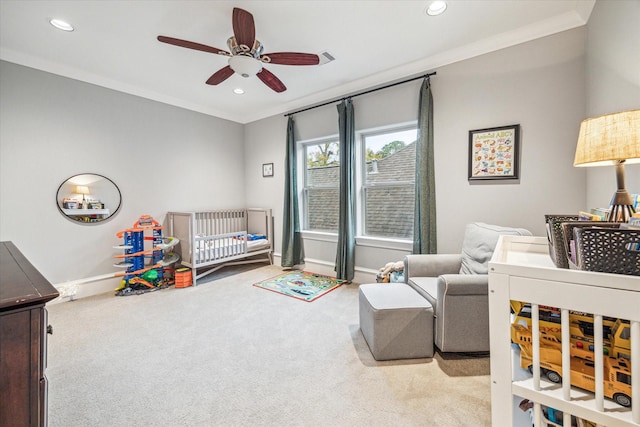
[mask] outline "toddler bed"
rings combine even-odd
[[[193,212],[168,212],[165,224],[168,235],[180,239],[175,251],[181,256],[181,265],[191,268],[193,284],[197,284],[198,279],[210,274],[225,266],[259,262],[273,263],[272,255],[273,249],[273,221],[271,209],[255,208],[239,209]]]

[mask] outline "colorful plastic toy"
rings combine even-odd
[[[115,235],[123,240],[123,244],[115,247],[115,249],[124,250],[124,254],[114,257],[122,260],[113,266],[126,269],[125,273],[117,273],[116,276],[123,276],[120,287],[115,290],[118,296],[144,293],[168,287],[173,283],[173,276],[167,273],[172,269],[168,267],[178,261],[178,255],[172,252],[164,254],[166,250],[176,245],[179,241],[175,238],[162,236],[163,226],[149,215],[143,215],[133,224],[132,228],[121,231]],[[145,242],[151,242],[150,246],[145,247]]]
[[[621,320],[616,320],[612,334],[609,334],[609,347],[604,347],[603,368],[604,396],[625,407],[631,407],[631,367],[626,350],[628,343],[624,336],[624,328],[629,325]],[[573,339],[570,345],[570,385],[593,392],[595,391],[595,374],[593,345],[582,339]],[[550,381],[556,383],[562,382],[562,345],[559,339],[551,333],[541,331],[539,352],[541,373]],[[512,341],[520,347],[520,366],[532,372],[533,364],[532,333],[525,325],[515,323],[511,325]]]

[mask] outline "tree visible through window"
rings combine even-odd
[[[306,168],[303,205],[305,222],[304,229],[317,231],[338,232],[339,184],[339,143],[335,140],[328,140],[323,142],[305,145]]]
[[[364,223],[363,232],[364,236],[407,239],[411,239],[413,235],[415,172],[415,162],[417,129],[413,127],[408,129],[399,129],[391,130],[381,133],[370,134],[364,133],[362,139],[365,155],[365,167],[362,191],[362,204],[364,212]]]

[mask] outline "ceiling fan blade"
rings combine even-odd
[[[210,77],[206,82],[206,84],[211,85],[216,85],[224,81],[234,74],[233,70],[230,66],[226,66],[219,70]]]
[[[253,46],[255,39],[255,28],[253,16],[251,13],[239,8],[233,8],[232,22],[235,39],[239,45],[244,45],[251,49]]]
[[[263,82],[270,88],[276,92],[280,93],[285,91],[286,87],[275,75],[263,67],[260,72],[256,74],[259,79]]]
[[[197,50],[211,53],[218,54],[230,55],[230,53],[224,50],[209,46],[185,40],[170,37],[162,36],[157,36],[158,41],[169,44],[187,48]]]
[[[291,65],[315,65],[319,64],[320,60],[318,55],[305,53],[287,52],[278,52],[276,53],[270,53],[262,55],[261,58],[267,57],[271,60],[265,61],[272,64]]]

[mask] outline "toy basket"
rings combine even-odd
[[[188,287],[192,285],[192,272],[190,268],[178,268],[175,273],[175,288],[184,288]]]
[[[580,269],[577,265],[577,253],[575,240],[575,230],[579,228],[589,228],[593,227],[602,228],[619,228],[621,223],[615,222],[593,221],[578,220],[580,221],[569,221],[561,223],[563,251],[566,256],[565,261],[570,269]]]
[[[577,252],[577,267],[582,270],[629,275],[640,276],[640,230],[627,230],[612,228],[602,228],[596,227],[584,228],[578,227],[574,230]]]
[[[553,262],[557,267],[566,269],[569,268],[568,257],[562,225],[563,222],[572,221],[577,221],[579,217],[578,215],[547,214],[545,217],[545,221],[547,225],[547,234],[549,245],[549,252]]]

